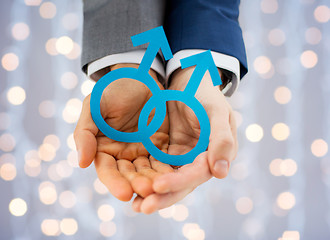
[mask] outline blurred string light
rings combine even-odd
[[[292,96],[291,91],[290,89],[284,86],[283,86],[276,88],[276,90],[274,92],[274,97],[277,103],[278,102],[280,104],[286,104],[290,102]]]
[[[9,152],[13,151],[16,145],[16,141],[14,137],[10,134],[9,133],[5,133],[1,135],[0,136],[0,150],[4,151],[5,152]]]
[[[181,204],[175,204],[173,208],[172,217],[175,221],[179,221],[180,222],[186,220],[188,218],[189,214],[188,208],[185,205]]]
[[[63,234],[68,235],[74,235],[78,230],[78,225],[76,220],[72,218],[65,218],[61,220],[60,225],[60,229]]]
[[[296,162],[292,159],[286,159],[284,160],[277,158],[273,160],[272,160],[269,166],[269,169],[272,175],[277,176],[285,176],[289,177],[294,175],[297,171],[298,167]]]
[[[24,22],[20,22],[13,25],[12,30],[11,30],[13,38],[19,41],[25,40],[28,36],[29,36],[30,32],[29,26],[25,23]]]
[[[283,160],[278,158],[277,158],[273,160],[272,160],[269,166],[269,169],[272,175],[276,176],[280,176],[282,175],[281,171],[280,166]]]
[[[47,181],[43,181],[39,186],[39,197],[41,202],[46,205],[50,205],[55,203],[57,199],[57,192],[55,186],[52,182]]]
[[[59,203],[60,203],[62,207],[67,208],[71,208],[75,206],[77,202],[77,199],[75,194],[71,191],[68,190],[63,192],[59,195]]]
[[[74,139],[73,134],[70,134],[67,139],[67,146],[72,150],[76,150],[76,147]]]
[[[325,23],[329,21],[330,17],[330,10],[328,6],[324,5],[320,5],[319,7],[318,5],[314,11],[314,16],[317,21],[321,23]]]
[[[38,177],[41,171],[41,159],[40,159],[37,151],[35,150],[31,150],[27,152],[26,153],[24,157],[25,160],[24,171],[27,175],[31,177]]]
[[[277,0],[262,0],[261,3],[261,9],[263,13],[269,14],[273,14],[277,12],[278,8],[278,4]]]
[[[24,171],[26,174],[27,175],[31,177],[36,177],[40,174],[41,170],[41,160],[38,158],[30,158],[32,159],[27,159],[25,160]]]
[[[67,162],[69,161],[63,160],[62,160],[58,162],[56,166],[57,173],[63,178],[67,178],[71,177],[71,176],[73,173],[73,167]]]
[[[284,231],[281,238],[277,239],[280,240],[300,240],[300,235],[298,231]]]
[[[100,194],[105,195],[103,194],[108,194],[108,190],[104,184],[97,178],[96,178],[93,184],[95,191]]]
[[[245,133],[248,140],[252,142],[259,142],[263,137],[263,129],[260,125],[256,124],[250,124],[246,129]]]
[[[288,138],[290,134],[290,130],[288,126],[284,123],[276,123],[272,128],[272,134],[273,138],[279,141],[283,141],[287,139]]]
[[[56,149],[52,144],[46,143],[42,143],[44,144],[41,144],[38,150],[38,154],[39,158],[47,162],[51,161],[55,158],[56,154]]]
[[[82,83],[81,87],[81,91],[84,96],[85,96],[89,95],[92,91],[95,84],[95,82],[90,80],[86,80]]]
[[[58,150],[59,149],[61,145],[61,141],[60,141],[59,137],[53,134],[50,134],[48,135],[44,138],[43,143],[51,144],[55,149],[56,150]]]
[[[314,156],[318,157],[322,157],[326,155],[328,151],[328,146],[327,142],[326,142],[322,139],[315,139],[311,145],[311,150]]]
[[[266,74],[271,71],[272,65],[272,64],[269,58],[265,56],[259,56],[254,60],[253,65],[256,72],[260,74]]]
[[[65,54],[69,54],[73,49],[74,44],[71,38],[67,36],[62,36],[56,40],[55,47],[58,53],[65,55]]]
[[[277,205],[282,209],[285,210],[289,210],[295,206],[296,202],[295,196],[290,192],[283,192],[279,194],[276,201],[277,201]]]
[[[275,28],[270,31],[268,35],[268,39],[271,44],[275,46],[280,46],[284,44],[286,39],[286,36],[282,29],[278,28]]]
[[[17,174],[17,171],[15,165],[12,163],[5,163],[1,165],[0,170],[0,175],[2,179],[6,181],[10,181],[14,180]]]
[[[41,225],[41,229],[42,233],[46,235],[47,236],[56,236],[60,235],[60,222],[58,220],[54,219],[46,219],[42,221]]]
[[[175,204],[171,206],[170,207],[162,209],[158,211],[159,215],[164,218],[172,218],[176,221],[183,221],[187,219],[189,215],[189,211],[187,207],[183,204]]]
[[[61,82],[62,87],[66,89],[72,89],[76,87],[78,83],[78,78],[76,74],[72,72],[67,72],[62,75],[60,80]]]
[[[200,226],[196,223],[185,223],[182,229],[182,232],[185,237],[189,240],[204,240],[205,238],[205,234],[204,230],[200,228]]]
[[[101,222],[100,227],[99,225],[99,230],[101,234],[105,237],[110,237],[114,235],[115,235],[115,234],[117,230],[116,224],[113,222]]]
[[[76,98],[71,98],[73,99],[68,100],[62,113],[62,116],[65,122],[70,123],[74,123],[78,121],[80,114],[82,106],[82,101]]]
[[[39,6],[41,4],[42,0],[24,0],[25,4],[28,6]]]
[[[19,198],[16,198],[12,200],[11,201],[9,204],[9,210],[11,214],[18,217],[21,216],[25,215],[25,214],[27,211],[27,205],[25,201],[23,199]]]
[[[65,55],[68,59],[73,60],[77,59],[80,57],[81,53],[81,48],[79,44],[73,41],[70,37],[66,36],[61,36],[63,37],[55,38],[51,38],[47,40],[45,45],[45,49],[48,54],[52,56],[55,56],[59,54]]]
[[[239,198],[236,202],[236,209],[240,214],[245,215],[251,212],[253,208],[253,202],[250,198],[246,197],[243,197]]]
[[[14,86],[9,89],[7,93],[7,98],[10,103],[14,105],[18,105],[22,104],[25,100],[26,99],[26,95],[25,91],[22,87],[18,86]]]
[[[46,51],[49,55],[54,56],[58,55],[57,48],[56,50],[56,45],[57,39],[55,38],[51,38],[49,39],[48,39],[45,45],[45,47]]]
[[[7,53],[2,57],[1,62],[3,68],[8,71],[12,71],[16,70],[19,65],[19,59],[17,55],[13,53]]]
[[[301,54],[300,59],[302,66],[308,69],[315,67],[318,62],[318,57],[316,53],[314,51],[310,50],[306,50]]]
[[[73,60],[78,59],[80,57],[81,53],[81,48],[79,44],[75,42],[74,41],[72,49],[69,53],[65,55],[68,59]]]
[[[103,221],[104,222],[110,221],[114,218],[115,214],[115,210],[114,209],[111,205],[107,204],[103,204],[98,208],[97,212],[99,219]]]
[[[49,165],[47,169],[47,171],[49,179],[55,182],[57,181],[61,181],[62,179],[62,177],[58,174],[57,169],[57,164],[55,163],[50,165]]]
[[[74,150],[70,151],[67,155],[67,161],[70,166],[73,167],[77,168],[78,166],[78,156],[77,151],[72,151]]]
[[[43,3],[42,3],[39,9],[40,16],[45,19],[51,19],[55,17],[57,9],[56,11],[56,5],[52,2],[45,2]]]
[[[289,177],[294,175],[297,171],[297,165],[295,161],[291,159],[286,159],[282,161],[280,165],[280,171],[282,175]]]
[[[305,33],[305,38],[307,43],[314,45],[319,44],[322,39],[322,35],[321,31],[318,28],[314,27],[310,27],[312,28],[308,28]]]

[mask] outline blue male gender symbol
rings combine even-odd
[[[181,66],[185,68],[196,65],[195,69],[186,87],[183,91],[175,90],[161,90],[149,73],[151,65],[160,48],[166,61],[173,57],[171,50],[162,26],[147,31],[131,37],[134,47],[150,42],[138,69],[128,67],[115,70],[108,73],[101,78],[95,85],[91,94],[90,104],[92,117],[99,130],[108,137],[116,141],[125,142],[141,142],[149,153],[156,159],[164,163],[179,166],[193,162],[196,157],[207,149],[209,143],[210,129],[210,123],[206,112],[202,105],[194,96],[206,71],[210,72],[214,87],[222,84],[220,76],[214,63],[210,50],[180,60]],[[100,107],[101,97],[105,88],[113,82],[123,78],[133,79],[143,83],[150,89],[152,96],[145,105],[142,110],[138,122],[138,132],[122,132],[115,129],[108,125],[102,117]],[[195,147],[190,151],[182,155],[172,155],[164,153],[153,144],[150,138],[161,126],[166,116],[166,101],[180,101],[184,103],[193,110],[200,124],[200,134],[199,139]],[[147,124],[149,115],[154,108],[155,114],[151,122]]]

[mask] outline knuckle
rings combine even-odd
[[[83,104],[84,106],[90,103],[90,94],[83,100]]]
[[[224,137],[221,141],[221,146],[223,147],[230,148],[234,147],[234,141],[233,137],[229,136]]]
[[[73,133],[73,137],[76,142],[79,136],[77,135],[79,135],[79,131],[76,129]]]

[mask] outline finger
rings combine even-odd
[[[235,148],[235,144],[231,129],[229,122],[229,110],[217,109],[209,114],[211,128],[210,139],[208,151],[208,160],[210,169],[213,175],[218,178],[223,178],[227,176],[229,169],[229,163],[233,160],[234,156]]]
[[[152,181],[148,178],[136,172],[135,165],[134,167],[133,163],[127,160],[117,160],[118,168],[120,173],[130,182],[133,189],[137,194],[143,197],[145,197],[153,193],[152,186]]]
[[[97,142],[95,137],[98,132],[98,129],[93,120],[91,115],[90,108],[90,94],[84,100],[81,114],[74,132],[74,137],[78,154],[79,163],[80,167],[84,168],[89,166],[92,162],[96,154],[97,146]]]
[[[155,159],[154,157],[150,156],[150,162],[152,169],[153,169],[157,172],[162,174],[174,172],[173,166],[172,168],[169,164],[166,164],[162,162]]]
[[[125,148],[118,152],[117,157],[119,159],[126,159],[132,161],[136,159],[139,155],[139,150],[141,147],[141,146],[143,147],[142,143],[128,143],[130,144],[126,144]]]
[[[232,135],[234,139],[234,143],[235,145],[234,150],[234,154],[233,161],[236,158],[238,150],[239,144],[238,145],[237,132],[237,126],[235,116],[233,111],[230,111],[230,114],[229,121],[231,129]]]
[[[151,180],[152,180],[159,175],[161,174],[159,173],[157,173],[153,168],[152,170],[151,165],[149,160],[147,157],[143,156],[144,157],[138,157],[133,163],[135,167],[137,172],[142,175],[149,178]]]
[[[139,207],[140,211],[146,214],[150,214],[156,211],[170,206],[181,200],[190,193],[193,189],[186,189],[181,191],[172,193],[160,194],[152,194],[144,199],[145,200],[141,201],[141,205],[136,207]],[[139,201],[138,204],[140,203]]]
[[[207,152],[204,152],[195,159],[193,163],[185,165],[186,166],[181,167],[178,171],[166,174],[160,176],[155,179],[153,184],[153,188],[156,193],[165,193],[181,191],[185,189],[193,189],[205,182],[209,180],[212,176],[211,172],[210,172],[207,160]]]
[[[112,156],[105,153],[100,152],[96,154],[95,162],[95,166],[97,174],[101,182],[106,186],[113,196],[122,201],[128,201],[132,198],[133,194],[133,190],[130,183],[127,179],[122,176],[117,167],[117,162]]]
[[[132,205],[132,209],[136,212],[141,212],[141,205],[144,199],[142,197],[138,196],[137,195],[133,201]]]

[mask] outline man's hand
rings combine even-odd
[[[153,184],[154,193],[143,199],[138,195],[132,204],[135,211],[141,211],[145,213],[151,213],[162,208],[168,207],[173,204],[182,199],[199,185],[207,181],[213,176],[219,178],[223,178],[227,176],[231,162],[236,156],[238,148],[236,133],[236,126],[233,111],[218,87],[213,86],[209,73],[207,71],[202,81],[195,96],[205,108],[209,118],[211,127],[210,140],[208,150],[197,157],[193,163],[184,166],[180,168],[175,172],[163,175],[156,178]],[[168,154],[183,154],[191,150],[196,144],[198,140],[200,131],[198,120],[193,111],[183,103],[179,102],[169,102],[168,107],[170,126],[170,144],[168,150]],[[194,69],[192,66],[191,68],[177,70],[173,75],[170,89],[183,90],[187,84]]]
[[[135,192],[140,196],[145,197],[153,193],[152,184],[152,180],[160,174],[173,172],[173,168],[166,164],[159,162],[152,158],[141,143],[128,143],[118,142],[110,139],[100,132],[92,119],[90,109],[90,95],[85,98],[81,115],[74,133],[75,140],[79,157],[79,165],[84,168],[89,166],[95,158],[95,167],[99,178],[116,198],[123,201],[129,201]],[[133,132],[138,130],[138,118],[143,107],[152,95],[149,89],[142,83],[138,81],[129,79],[121,79],[112,83],[104,90],[101,101],[101,112],[104,119],[109,125],[117,130],[125,132]],[[169,138],[168,133],[169,122],[167,117],[160,128],[151,138],[155,145],[162,150],[167,151]],[[113,66],[111,70],[124,67],[139,67],[135,64],[120,64]],[[164,88],[158,81],[156,73],[151,70],[149,72],[158,84],[160,88]],[[149,115],[149,123],[153,116],[154,112]]]

